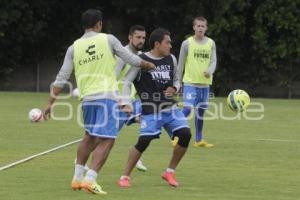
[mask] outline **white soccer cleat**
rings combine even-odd
[[[147,170],[146,166],[144,166],[141,160],[138,160],[137,165],[136,163],[136,168],[140,171],[146,172]]]

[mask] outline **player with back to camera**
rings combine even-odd
[[[45,120],[50,117],[52,106],[74,69],[75,73],[76,82],[80,92],[80,98],[82,102],[83,117],[85,132],[84,136],[77,149],[77,161],[71,186],[72,190],[81,189],[87,192],[98,194],[106,194],[96,180],[99,172],[103,166],[113,146],[118,134],[117,117],[120,112],[118,106],[118,98],[117,79],[115,73],[115,68],[116,62],[114,54],[120,57],[128,63],[150,69],[154,68],[154,64],[144,60],[126,50],[117,38],[110,34],[100,33],[102,28],[102,14],[100,10],[93,9],[89,9],[82,14],[82,24],[85,31],[82,37],[76,40],[68,49],[65,56],[64,62],[51,89],[51,95],[49,98],[47,106],[44,112]],[[90,169],[85,173],[84,167],[91,153],[97,146],[97,151],[93,153]]]
[[[137,55],[140,54],[145,42],[146,34],[145,28],[143,26],[139,25],[134,25],[130,27],[129,32],[128,38],[129,42],[125,47],[126,48],[132,53]],[[132,99],[134,99],[133,104],[133,113],[129,116],[124,112],[120,117],[119,125],[119,129],[120,131],[125,124],[129,125],[135,122],[139,122],[139,117],[141,113],[141,103],[139,99],[135,99],[136,91],[134,87],[134,85],[132,85]],[[126,63],[119,57],[117,57],[116,74],[116,76],[118,80],[118,85],[119,91],[121,94],[123,87],[123,80],[130,67],[130,65]],[[148,169],[147,168],[140,159],[136,164],[136,168],[141,171],[145,171]],[[78,96],[79,92],[77,87],[73,92],[73,96]],[[89,166],[85,166],[86,171],[88,167]],[[76,163],[76,158],[75,160],[75,165]],[[94,151],[97,151],[97,147],[96,150]]]

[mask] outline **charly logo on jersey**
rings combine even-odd
[[[91,55],[95,54],[96,50],[95,52],[95,45],[92,45],[88,47],[88,50],[87,48],[85,52],[90,55]]]
[[[155,70],[150,72],[151,76],[152,76],[152,80],[154,80],[160,83],[164,84],[171,80],[171,78],[170,73],[171,69],[170,65],[159,65],[158,67],[157,65]]]
[[[96,54],[96,45],[90,45],[85,51],[85,52],[88,56],[89,57],[84,57],[84,58],[79,60],[79,65],[82,65],[90,63],[94,61],[102,59],[104,54],[102,53],[100,53]]]

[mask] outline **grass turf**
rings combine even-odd
[[[128,150],[136,141],[138,134],[138,125],[125,127],[121,132],[107,162],[98,177],[98,181],[109,194],[105,196],[90,195],[82,191],[72,191],[69,186],[73,173],[73,162],[75,157],[77,145],[73,145],[0,172],[0,199],[28,200],[41,199],[70,199],[74,200],[86,198],[93,199],[140,199],[167,199],[178,200],[187,199],[238,200],[295,200],[300,198],[300,158],[300,119],[300,100],[260,99],[252,99],[252,102],[261,102],[264,106],[264,112],[258,113],[250,113],[249,116],[256,117],[263,114],[263,120],[247,120],[243,117],[233,120],[227,120],[220,118],[220,109],[215,110],[215,107],[210,107],[210,113],[218,113],[215,115],[207,113],[207,116],[215,119],[205,121],[205,139],[214,144],[215,148],[209,149],[190,147],[177,170],[177,179],[180,184],[179,188],[171,188],[159,177],[166,167],[172,153],[172,148],[167,134],[163,132],[161,139],[153,141],[143,156],[143,160],[148,169],[145,173],[135,170],[132,175],[132,189],[121,189],[115,184],[122,173],[127,157]],[[48,94],[38,93],[12,93],[0,92],[0,167],[10,163],[74,140],[82,138],[83,128],[77,125],[76,114],[70,120],[60,121],[51,120],[43,123],[30,123],[27,116],[30,109],[36,107],[44,108]],[[59,106],[54,109],[58,118],[69,115],[67,107]],[[62,100],[71,104],[74,111],[77,111],[78,101],[74,99]],[[218,98],[211,100],[219,109],[225,98]],[[233,117],[234,113],[224,106],[223,116]],[[193,121],[189,120],[193,131],[194,130]]]

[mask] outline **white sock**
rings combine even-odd
[[[76,164],[75,167],[75,169],[73,179],[75,179],[79,181],[82,181],[83,179],[85,170],[83,165]]]
[[[171,173],[175,173],[175,169],[169,168],[168,169],[167,167],[166,172]]]
[[[86,180],[89,182],[94,182],[96,180],[98,173],[95,171],[91,169],[89,169],[86,174],[85,179]]]
[[[122,175],[120,178],[120,180],[122,180],[126,178],[126,179],[130,179],[130,177],[128,176]]]

